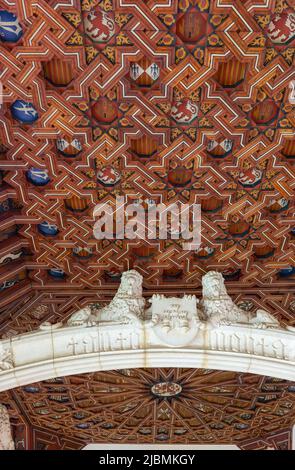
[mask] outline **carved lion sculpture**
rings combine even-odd
[[[86,307],[73,314],[68,323],[69,326],[92,326],[102,322],[131,323],[140,323],[143,318],[145,306],[145,301],[142,295],[142,277],[135,269],[122,273],[121,283],[117,292],[110,304],[102,309],[98,309],[93,307]]]
[[[0,404],[0,450],[13,450],[15,449],[14,442],[12,436],[9,417],[8,411],[4,405]]]
[[[258,310],[254,316],[251,314],[244,311],[234,304],[234,303],[227,293],[224,283],[224,279],[221,273],[210,271],[202,278],[203,296],[200,306],[202,311],[204,320],[209,320],[214,325],[244,323],[251,324],[257,328],[278,327],[280,326],[279,322],[269,313],[263,310]]]

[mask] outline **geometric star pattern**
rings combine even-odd
[[[93,292],[115,290],[121,272],[133,267],[144,274],[146,292],[164,289],[172,293],[180,286],[183,291],[199,289],[201,276],[209,270],[222,271],[232,292],[238,286],[294,292],[294,151],[294,106],[290,101],[290,83],[294,76],[294,36],[280,42],[269,33],[274,16],[292,14],[291,2],[280,0],[273,5],[268,1],[250,1],[245,5],[220,0],[148,1],[75,0],[42,2],[0,1],[1,8],[16,13],[24,33],[17,42],[1,42],[1,52],[4,101],[0,125],[1,149],[1,254],[11,261],[0,266],[1,304],[6,306],[27,292]],[[138,240],[96,240],[93,234],[93,209],[98,202],[114,203],[116,195],[124,196],[126,202],[141,201],[200,203],[202,207],[202,244],[197,253],[184,251],[179,240],[142,241]],[[35,123],[22,123],[11,114],[14,100],[24,100],[33,104],[38,113]],[[48,181],[40,186],[32,176],[32,168],[47,173]],[[44,223],[55,227],[56,234],[44,233]],[[22,255],[14,260],[7,256],[18,252]],[[97,16],[95,20],[88,19],[94,10]]]
[[[166,295],[201,294],[201,276],[210,270],[222,271],[229,294],[244,310],[253,311],[262,308],[279,317],[283,324],[295,325],[295,250],[294,204],[295,110],[289,85],[295,78],[294,64],[295,46],[294,30],[285,28],[295,11],[290,0],[250,0],[245,3],[232,0],[86,0],[44,1],[0,0],[0,8],[16,15],[21,30],[16,41],[0,39],[1,60],[0,79],[4,89],[0,121],[0,337],[7,337],[35,329],[44,321],[65,321],[73,312],[90,303],[107,304],[115,294],[122,271],[133,268],[144,276],[144,295],[148,300],[154,292]],[[126,387],[143,394],[149,404],[145,410],[139,406],[139,424],[145,419],[153,434],[140,434],[131,410],[125,415],[135,423],[129,433],[134,442],[156,442],[157,433],[172,442],[209,442],[210,433],[219,442],[232,442],[234,433],[241,448],[290,448],[290,426],[294,420],[292,395],[286,382],[246,374],[177,370],[110,372],[63,378],[56,384],[40,383],[36,394],[20,389],[1,394],[0,402],[8,404],[17,440],[29,449],[33,441],[36,448],[80,448],[90,439],[102,442],[114,438],[124,419],[111,409],[99,382],[103,376],[107,387]],[[93,210],[97,203],[115,203],[115,196],[123,196],[126,202],[199,203],[202,208],[202,246],[197,252],[183,250],[179,240],[95,240]],[[191,417],[185,400],[199,402],[198,393],[191,389],[171,401],[155,399],[148,393],[147,386],[160,378],[165,382],[191,379],[203,392],[210,389],[217,402],[209,402],[208,421],[201,411]],[[78,428],[70,411],[59,412],[61,407],[80,410],[80,394],[90,401],[95,393],[102,402],[105,415],[111,418],[115,428],[102,428],[92,421],[90,428]],[[65,388],[69,401],[55,410],[49,397],[48,387]],[[18,118],[17,100],[29,103],[31,123]],[[50,415],[38,414],[32,403],[37,396],[46,403]],[[265,402],[258,399],[268,393],[276,397]],[[215,377],[221,389],[213,391]],[[238,423],[250,426],[243,429],[234,427]],[[186,433],[173,434],[175,430],[183,428]],[[248,422],[240,414],[251,414]],[[218,421],[224,428],[213,427]]]
[[[50,380],[12,390],[6,397],[0,394],[0,400],[14,409],[16,402],[23,415],[28,417],[29,424],[35,431],[35,437],[41,432],[43,446],[47,436],[47,446],[58,446],[50,436],[51,432],[67,448],[80,448],[90,442],[125,443],[226,444],[235,444],[242,448],[255,448],[255,441],[257,447],[263,448],[270,447],[283,448],[286,444],[286,429],[290,428],[295,419],[294,398],[295,387],[294,383],[278,379],[242,373],[215,371],[204,369],[130,369],[126,370],[100,372]],[[17,419],[17,410],[10,413]],[[270,440],[266,436],[273,436]]]

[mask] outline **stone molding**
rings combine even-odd
[[[94,306],[86,307],[73,315],[67,325],[43,323],[38,331],[33,332],[0,341],[0,391],[55,377],[104,370],[150,367],[181,367],[213,369],[255,373],[295,381],[295,333],[292,327],[282,327],[277,320],[267,312],[260,310],[251,315],[237,307],[227,294],[222,277],[217,273],[207,273],[203,285],[203,297],[200,302],[194,295],[168,298],[160,295],[154,295],[149,308],[145,307],[141,288],[142,278],[135,270],[123,274],[122,282],[118,292],[109,306],[99,309]]]

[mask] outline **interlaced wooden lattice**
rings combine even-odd
[[[41,322],[66,320],[74,311],[92,302],[103,304],[113,298],[122,270],[136,268],[144,276],[144,293],[148,299],[155,291],[167,295],[189,293],[200,295],[201,276],[211,269],[224,273],[229,293],[247,309],[264,308],[285,322],[294,325],[295,302],[294,297],[294,163],[295,149],[294,126],[295,118],[290,86],[294,76],[295,41],[292,28],[292,0],[250,0],[242,3],[232,0],[37,0],[0,0],[0,9],[15,13],[24,32],[14,41],[0,43],[0,75],[4,96],[0,119],[0,335],[9,336],[37,328]],[[125,240],[99,241],[93,237],[93,209],[98,202],[114,202],[115,195],[124,195],[127,201],[139,200],[172,203],[176,201],[202,204],[202,249],[197,252],[184,252],[177,240],[146,242]],[[286,427],[288,414],[273,418],[278,400],[258,405],[272,412],[255,412],[244,435],[255,441],[259,427],[265,431],[278,419]],[[183,435],[173,435],[175,439],[196,439],[198,426],[204,435],[212,434],[223,442],[233,428],[237,437],[243,432],[226,422],[221,430],[211,428],[206,421]],[[39,118],[31,124],[22,124],[13,113],[13,103],[19,99],[33,103]],[[38,187],[32,168],[48,172],[48,183]],[[155,400],[140,411],[148,422],[152,407],[162,406]],[[92,28],[87,17],[93,8],[98,12],[96,27]],[[92,436],[93,428],[83,430],[67,424],[67,430]],[[32,413],[37,426],[45,426],[46,417]],[[156,438],[158,423],[151,435],[137,434],[142,439]],[[51,268],[62,269],[64,276],[52,277]],[[32,396],[19,391],[26,407]],[[220,418],[215,408],[210,417],[212,425]],[[180,422],[168,406],[169,421]],[[44,222],[56,228],[44,235]],[[253,391],[247,383],[241,388],[246,390],[250,397]],[[104,433],[116,435],[116,431],[103,429]],[[259,445],[273,444],[265,438]],[[179,411],[181,396],[174,406]],[[38,427],[38,441],[43,431]],[[180,418],[189,423],[190,416]],[[92,375],[89,383],[97,383]]]
[[[122,0],[12,1],[0,0],[0,8],[16,14],[23,32],[16,42],[1,42],[1,76],[4,98],[0,121],[1,153],[1,240],[0,255],[7,258],[0,268],[0,282],[7,282],[0,293],[0,305],[16,315],[19,302],[47,294],[46,303],[54,300],[59,292],[74,304],[108,300],[116,287],[121,272],[132,267],[143,273],[147,295],[160,289],[166,292],[195,291],[200,287],[201,275],[211,269],[224,272],[230,291],[235,292],[242,286],[258,294],[257,302],[263,304],[269,293],[274,296],[271,301],[283,305],[277,312],[287,321],[292,321],[291,295],[294,291],[294,223],[294,107],[289,86],[294,76],[294,38],[292,30],[292,4],[287,0],[271,1],[253,0],[243,3],[219,0],[128,1]],[[202,203],[202,250],[197,253],[183,251],[178,240],[146,242],[136,240],[98,241],[93,236],[93,209],[97,202],[114,202],[116,195],[124,195],[127,202],[138,200],[171,203],[176,201]],[[13,103],[18,99],[31,102],[39,114],[34,123],[22,124],[13,112]],[[48,182],[40,187],[31,169],[48,170]],[[279,39],[270,31],[275,15],[282,15],[281,23],[276,23]],[[44,236],[44,221],[56,227],[57,233]],[[63,269],[65,277],[52,277],[51,268]],[[23,255],[15,259],[8,255],[20,250]],[[96,20],[91,24],[91,8],[96,12]],[[290,270],[280,275],[280,270],[290,266]],[[278,291],[287,295],[275,298]]]

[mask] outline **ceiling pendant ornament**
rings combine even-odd
[[[183,387],[179,384],[174,382],[161,382],[155,384],[151,387],[151,391],[154,396],[161,398],[169,398],[178,396],[181,392]]]

